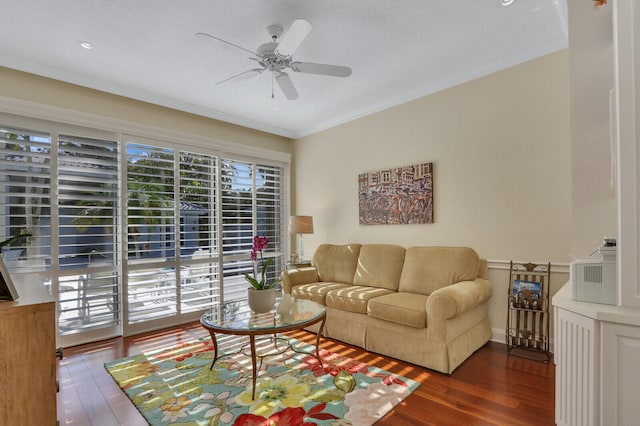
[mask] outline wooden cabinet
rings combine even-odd
[[[40,280],[19,279],[14,281],[20,297],[17,301],[11,302],[6,301],[0,302],[0,426],[9,425],[14,426],[55,425],[57,421],[56,402],[56,387],[55,304]]]

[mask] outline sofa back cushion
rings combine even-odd
[[[356,270],[357,262],[361,247],[361,244],[334,245],[330,244],[322,244],[316,250],[313,256],[312,262],[316,266],[320,280],[326,282],[336,282],[340,283],[353,284],[353,278]]]
[[[465,247],[411,247],[406,250],[404,265],[400,280],[399,291],[428,295],[440,288],[462,281],[473,280],[477,278],[481,263],[479,256],[473,249]]]
[[[396,291],[398,290],[399,283],[405,256],[405,248],[400,246],[387,244],[368,244],[361,247],[357,267],[353,281],[354,285],[368,286],[388,289]]]

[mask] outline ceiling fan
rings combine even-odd
[[[260,66],[237,74],[216,83],[216,85],[231,82],[236,82],[260,75],[267,70],[272,73],[272,98],[274,97],[273,86],[273,80],[276,82],[287,99],[294,100],[300,96],[286,70],[291,70],[295,72],[338,77],[347,77],[351,75],[352,71],[350,67],[317,63],[293,61],[292,55],[310,32],[312,27],[311,23],[304,19],[296,19],[283,37],[283,28],[277,25],[271,25],[267,29],[272,41],[259,45],[255,52],[213,35],[199,32],[195,36],[202,36],[211,38],[241,50],[252,55],[249,59],[256,61]]]

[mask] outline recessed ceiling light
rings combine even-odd
[[[79,45],[85,49],[90,50],[94,47],[92,43],[85,41],[81,41]]]
[[[504,6],[509,6],[514,3],[514,0],[501,0],[501,5]]]

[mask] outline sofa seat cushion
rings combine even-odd
[[[357,313],[366,314],[368,302],[375,297],[383,296],[387,294],[395,293],[394,291],[380,288],[361,286],[346,286],[346,287],[330,290],[326,295],[326,306]]]
[[[326,305],[326,295],[329,291],[346,287],[351,287],[347,284],[338,283],[332,282],[317,282],[315,283],[303,284],[293,287],[290,294],[295,298],[312,300],[323,305]]]
[[[427,326],[426,303],[429,296],[418,294],[402,292],[398,292],[374,298],[369,301],[368,308],[368,315],[375,318],[392,322],[416,328],[424,328]]]

